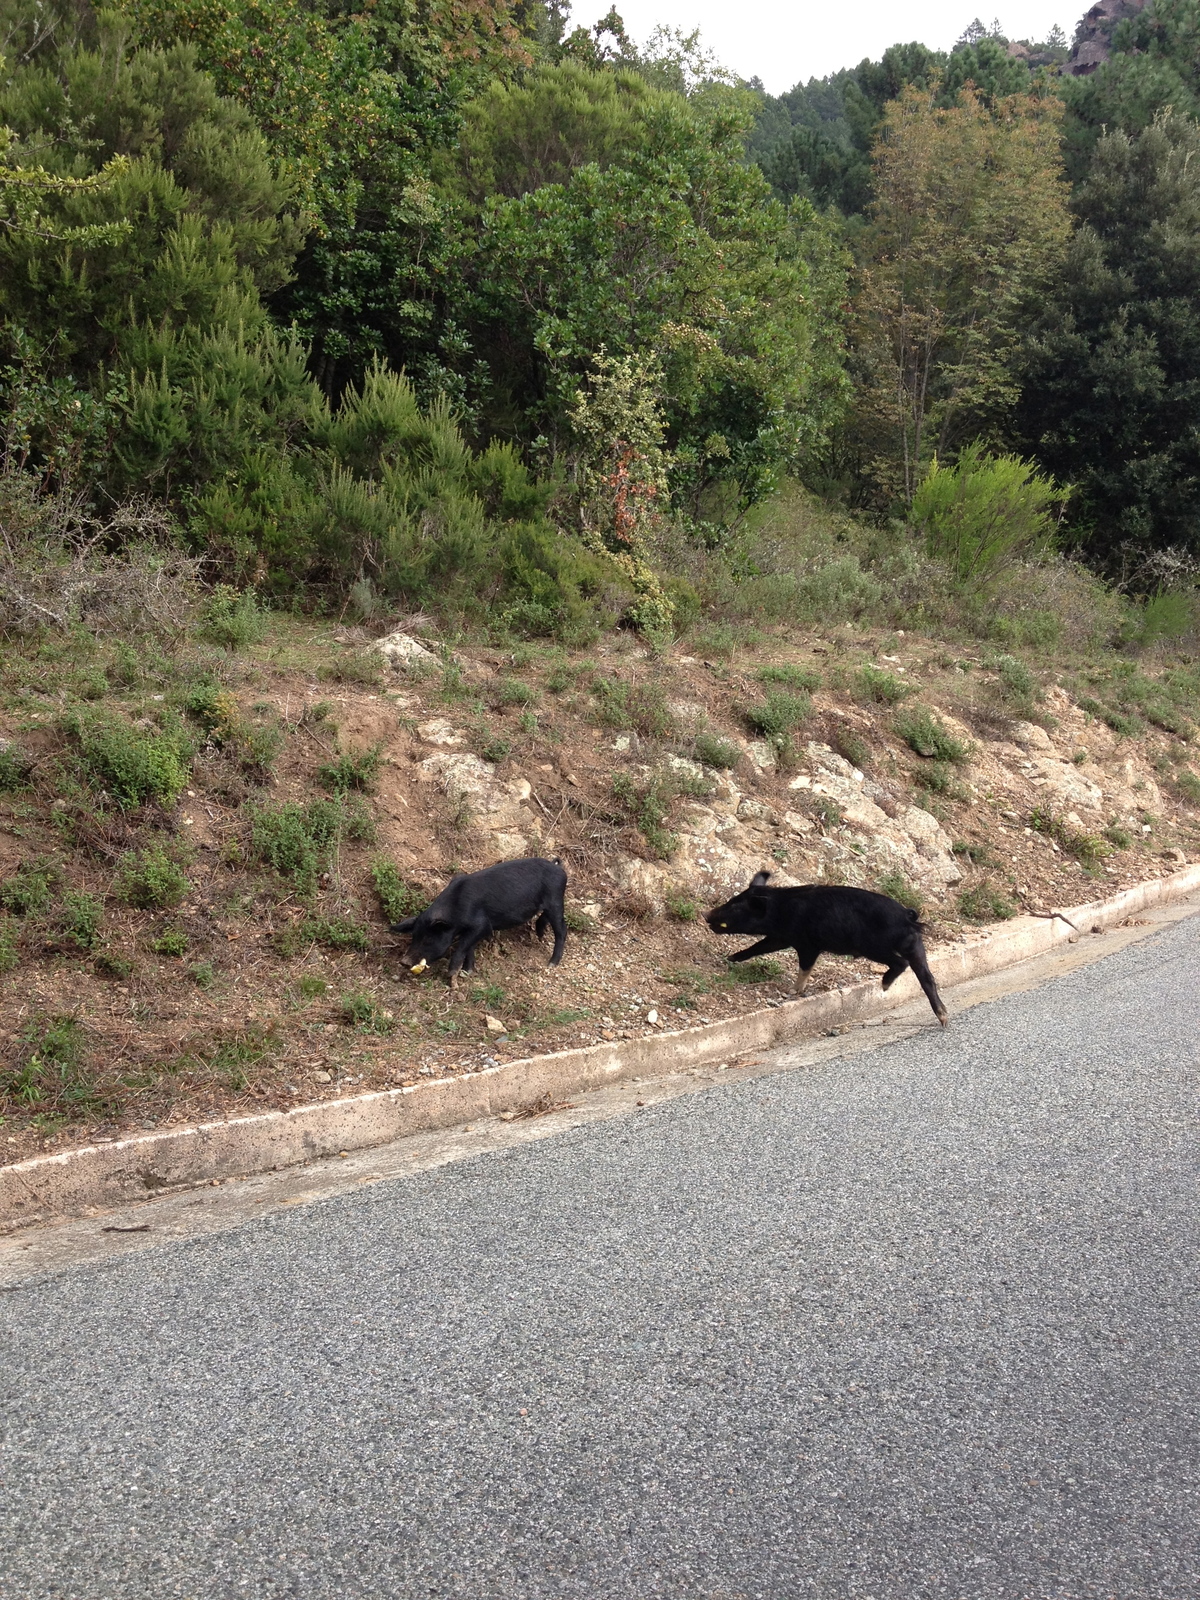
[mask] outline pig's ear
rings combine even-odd
[[[771,875],[769,871],[763,871],[756,873],[753,877],[749,886],[751,889],[760,888],[766,885]]]
[[[414,928],[418,919],[414,916],[397,923],[391,924],[391,931],[397,933],[410,933]]]

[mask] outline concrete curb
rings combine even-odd
[[[655,1076],[779,1045],[879,1015],[922,993],[909,972],[886,994],[875,979],[703,1027],[526,1058],[459,1077],[83,1147],[0,1167],[0,1227],[10,1228],[56,1215],[77,1215],[90,1208],[109,1208],[163,1189],[287,1167],[315,1159],[390,1143],[406,1136],[479,1120],[518,1108],[547,1092],[556,1100],[638,1075]],[[1105,900],[1065,909],[1060,917],[1020,917],[966,943],[934,951],[929,959],[940,988],[949,989],[1116,924],[1152,906],[1180,899],[1200,889],[1200,864],[1164,878],[1146,881]]]

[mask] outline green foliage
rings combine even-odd
[[[1016,558],[1044,553],[1052,547],[1057,511],[1069,496],[1031,463],[1016,456],[989,456],[979,440],[964,446],[953,465],[946,468],[935,458],[912,499],[912,524],[922,533],[929,554],[944,562],[961,582],[977,586],[985,583]]]
[[[211,961],[204,961],[193,965],[189,970],[189,975],[196,986],[202,990],[206,990],[212,987],[216,980],[216,971]]]
[[[897,871],[881,877],[878,891],[919,914],[923,908],[923,900],[919,892]]]
[[[373,791],[381,762],[382,746],[381,742],[356,755],[349,752],[341,752],[334,762],[321,765],[317,771],[317,778],[321,785],[339,796],[353,790]]]
[[[960,895],[958,903],[961,914],[970,921],[981,923],[1010,919],[1017,915],[1017,907],[995,887],[985,881]]]
[[[1176,775],[1174,781],[1179,793],[1187,800],[1194,804],[1200,804],[1200,779],[1188,769],[1182,767]]]
[[[340,1002],[340,1013],[343,1021],[362,1032],[386,1034],[392,1031],[394,1024],[392,1013],[382,1008],[372,996],[362,991],[352,991],[343,995]]]
[[[577,934],[588,935],[595,934],[598,930],[598,925],[595,920],[576,907],[568,907],[565,911],[565,922],[568,929]]]
[[[69,950],[90,952],[98,942],[103,915],[102,905],[99,899],[83,891],[67,891],[62,897],[51,922],[51,932],[55,943]]]
[[[172,958],[180,958],[185,955],[189,947],[189,938],[183,930],[175,928],[166,930],[153,941],[151,946],[155,953]]]
[[[110,951],[104,951],[94,956],[93,969],[98,976],[116,981],[129,978],[135,970],[135,964],[133,960]]]
[[[18,1046],[16,1067],[2,1080],[4,1092],[20,1105],[69,1117],[84,1116],[100,1102],[96,1080],[85,1064],[86,1035],[78,1020],[68,1015],[36,1019],[23,1029]]]
[[[872,757],[871,747],[865,739],[851,729],[839,725],[833,737],[833,746],[838,753],[853,766],[864,771],[871,765]]]
[[[420,913],[428,903],[428,897],[421,889],[405,880],[394,863],[385,859],[378,859],[371,864],[371,878],[383,912],[389,923],[399,922]]]
[[[302,925],[302,935],[305,941],[318,943],[335,950],[353,950],[363,953],[371,948],[372,938],[370,929],[362,922],[352,917],[344,916],[322,916],[305,919]]]
[[[292,882],[301,897],[309,897],[315,892],[319,875],[327,866],[343,831],[345,814],[340,800],[316,800],[305,806],[297,802],[287,802],[277,806],[258,806],[250,809],[250,850],[253,858],[271,867],[282,877]]]
[[[769,958],[754,958],[747,961],[730,965],[723,977],[729,982],[748,985],[779,982],[783,976],[783,970],[779,963]]]
[[[915,693],[915,689],[891,672],[878,669],[868,664],[863,666],[855,675],[854,686],[859,698],[871,702],[892,706]]]
[[[667,826],[677,789],[670,775],[658,772],[643,780],[636,780],[626,773],[617,773],[612,780],[612,792],[616,801],[628,814],[656,856],[667,860],[678,846],[678,838]]]
[[[635,684],[598,675],[592,680],[592,691],[599,703],[600,720],[605,725],[619,730],[630,729],[649,739],[662,740],[671,737],[675,731],[673,718],[667,703],[665,691],[661,685],[653,680]]]
[[[267,620],[259,605],[257,595],[251,589],[240,593],[226,585],[219,585],[207,601],[203,615],[204,631],[209,639],[232,650],[240,650],[260,641],[266,630]]]
[[[770,665],[759,669],[756,676],[760,682],[770,684],[780,684],[794,690],[803,691],[812,691],[818,688],[821,682],[820,674],[813,669],[791,664]]]
[[[1008,700],[1019,709],[1029,711],[1044,697],[1038,680],[1026,663],[1011,655],[1003,654],[986,660],[986,665],[996,672],[1003,692]]]
[[[700,908],[690,895],[683,891],[666,896],[664,904],[669,915],[681,922],[693,922],[697,920]]]
[[[898,715],[894,724],[897,734],[919,755],[927,759],[953,763],[962,763],[969,759],[971,752],[970,747],[950,734],[939,720],[926,708],[918,707]]]
[[[15,970],[19,963],[20,956],[17,930],[8,918],[0,918],[0,977]]]
[[[703,730],[695,736],[692,749],[695,759],[709,767],[721,770],[735,768],[741,758],[741,750],[737,745],[707,730]]]
[[[28,785],[32,768],[31,761],[16,747],[6,741],[0,751],[0,793],[11,793],[21,790]]]
[[[952,767],[945,760],[934,760],[931,764],[918,768],[913,776],[919,787],[957,802],[965,802],[970,798],[968,793],[955,777]]]
[[[6,911],[19,916],[36,915],[46,910],[51,903],[56,888],[61,880],[61,872],[54,864],[35,860],[26,864],[0,883],[0,906]]]
[[[1033,830],[1054,840],[1062,850],[1076,858],[1086,868],[1093,869],[1112,853],[1110,846],[1103,839],[1072,826],[1047,807],[1038,807],[1030,814],[1030,825]]]
[[[295,987],[298,995],[304,1002],[324,997],[328,990],[329,985],[325,980],[314,974],[304,974],[298,979]]]
[[[192,749],[181,727],[152,730],[134,725],[113,712],[75,712],[64,717],[63,726],[75,746],[83,775],[95,785],[103,787],[124,810],[153,801],[168,809],[174,806],[190,778]]]
[[[137,852],[130,852],[121,857],[114,886],[116,894],[129,905],[142,909],[169,909],[180,904],[193,887],[181,864],[179,850],[159,844]]]
[[[1104,829],[1103,838],[1118,851],[1130,848],[1134,841],[1133,837],[1128,830],[1117,825],[1112,825]],[[1197,797],[1200,798],[1200,782],[1197,786]]]
[[[742,714],[748,726],[780,750],[786,747],[791,736],[812,714],[812,702],[808,694],[782,690],[771,690],[762,702],[744,708]]]

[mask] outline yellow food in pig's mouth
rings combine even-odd
[[[427,967],[427,961],[423,959],[413,966],[410,970],[415,975],[422,973]]]

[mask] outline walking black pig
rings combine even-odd
[[[564,899],[567,877],[560,861],[541,858],[519,858],[469,874],[457,874],[422,913],[393,925],[393,932],[411,934],[411,942],[400,963],[416,973],[454,948],[450,963],[450,987],[455,988],[460,970],[473,971],[475,946],[496,931],[517,927],[536,917],[535,931],[540,939],[549,925],[554,931],[554,946],[549,965],[556,966],[561,962],[566,938]]]
[[[801,996],[820,953],[862,957],[886,966],[882,986],[886,990],[910,966],[943,1027],[948,1017],[927,962],[918,914],[885,895],[857,888],[819,885],[778,888],[767,887],[769,872],[757,872],[747,889],[707,914],[706,921],[716,933],[761,936],[757,943],[729,957],[736,963],[789,948],[796,949],[799,963],[796,991]]]

